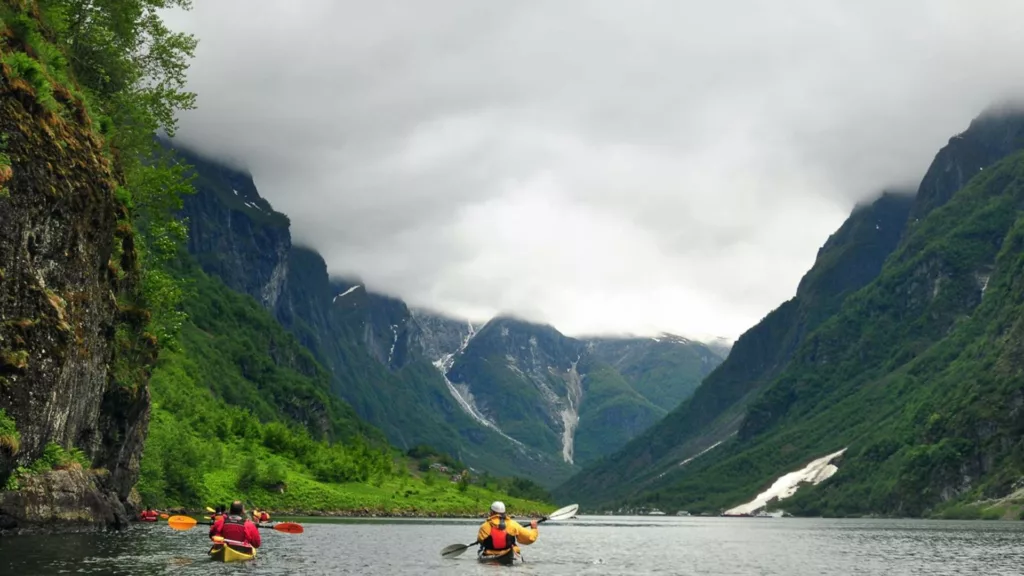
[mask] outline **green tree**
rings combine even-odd
[[[267,468],[266,472],[263,478],[263,484],[268,487],[275,487],[286,483],[287,475],[285,466],[277,459],[271,461]]]
[[[191,9],[191,0],[38,0],[45,36],[51,39],[61,57],[50,63],[64,69],[84,91],[83,98],[110,147],[121,181],[120,196],[137,228],[141,242],[135,242],[141,267],[143,303],[149,312],[146,330],[162,345],[172,344],[185,316],[179,309],[186,287],[163,267],[176,254],[187,228],[173,216],[181,206],[181,196],[193,192],[186,167],[158,145],[154,137],[159,131],[173,137],[177,126],[175,113],[195,108],[195,94],[186,90],[186,72],[198,42],[193,35],[171,31],[160,16],[160,10]],[[129,362],[143,362],[144,358],[130,358]]]
[[[260,484],[261,474],[259,463],[255,456],[249,455],[243,461],[238,473],[237,486],[240,490],[246,491]]]

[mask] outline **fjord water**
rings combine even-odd
[[[213,564],[205,558],[206,535],[200,527],[187,532],[174,532],[163,523],[137,526],[122,534],[0,537],[0,574],[109,574],[113,575],[198,574],[341,574],[386,575],[456,574],[618,575],[651,574],[764,576],[857,575],[923,575],[984,574],[993,576],[1023,573],[1024,569],[1024,524],[1014,522],[653,517],[584,517],[567,523],[542,525],[539,542],[523,548],[526,564],[509,567],[477,565],[472,549],[457,559],[443,560],[437,552],[447,544],[473,541],[477,523],[466,520],[349,520],[330,522],[303,521],[307,532],[294,536],[262,529],[264,545],[257,560],[241,564]]]

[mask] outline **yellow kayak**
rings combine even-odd
[[[220,542],[215,542],[211,548],[209,554],[212,560],[223,562],[236,562],[250,560],[256,557],[257,549],[239,544],[229,544],[222,541]]]
[[[481,551],[478,554],[478,561],[481,563],[486,563],[504,565],[513,565],[517,559],[522,562],[518,549],[510,548],[503,551],[495,551],[488,553]]]

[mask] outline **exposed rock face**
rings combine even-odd
[[[469,339],[480,327],[464,320],[458,320],[424,310],[412,309],[413,326],[410,332],[410,347],[415,353],[427,358],[436,360],[454,352],[459,351],[465,347]]]
[[[10,165],[0,200],[0,408],[15,422],[20,438],[18,451],[0,449],[0,486],[17,466],[27,465],[39,457],[48,443],[82,449],[95,468],[107,470],[101,475],[67,473],[58,483],[56,477],[31,485],[32,494],[4,494],[0,502],[0,515],[6,524],[55,520],[71,516],[84,521],[120,525],[126,520],[123,505],[138,476],[138,466],[149,413],[149,398],[145,380],[116,383],[113,373],[115,332],[120,331],[133,353],[142,351],[144,365],[152,360],[152,343],[141,336],[144,315],[137,308],[120,309],[115,294],[131,296],[136,289],[137,269],[134,241],[124,207],[114,198],[115,180],[98,140],[88,131],[71,122],[44,114],[32,95],[3,79],[0,84],[0,130]],[[48,501],[45,514],[33,510],[34,502]]]
[[[185,198],[182,216],[188,219],[189,229],[188,244],[189,252],[195,255],[206,272],[221,278],[234,289],[251,295],[272,311],[276,308],[287,278],[291,243],[287,217],[273,210],[268,202],[259,196],[252,180],[248,175],[208,161],[185,150],[176,151],[195,169],[198,177],[194,183],[197,193]]]
[[[97,525],[120,527],[124,525],[128,516],[124,502],[103,487],[110,482],[103,472],[85,470],[76,466],[63,470],[53,470],[26,480],[19,491],[0,493],[0,509],[20,511],[19,516],[0,517],[0,529],[9,529],[17,526],[26,532],[58,526],[63,532],[83,528],[90,529]]]
[[[910,216],[912,226],[933,210],[943,205],[973,177],[1002,158],[1024,147],[1024,109],[1019,105],[992,106],[971,122],[967,130],[950,138],[946,146],[941,149],[930,166],[920,185],[915,204]]]
[[[471,408],[502,431],[526,445],[561,458],[567,464],[586,463],[612,452],[661,418],[669,408],[690,395],[704,376],[722,361],[705,345],[667,334],[657,338],[609,338],[584,341],[564,336],[552,327],[501,317],[491,320],[457,349],[457,353],[444,355],[438,366]],[[435,340],[451,345],[458,330],[439,323]]]

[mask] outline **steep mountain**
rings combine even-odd
[[[478,413],[511,436],[533,448],[560,455],[568,463],[584,463],[611,452],[661,418],[669,408],[688,395],[721,358],[702,345],[677,337],[580,340],[566,337],[553,328],[499,316],[485,325],[454,358],[447,376]]]
[[[801,283],[796,297],[778,308],[738,340],[728,359],[706,379],[694,396],[655,427],[606,460],[570,480],[558,490],[601,505],[644,504],[716,511],[751,498],[778,476],[847,446],[835,478],[799,496],[794,502],[808,510],[849,513],[876,512],[917,515],[936,504],[971,492],[988,495],[1003,493],[1016,472],[1008,454],[1013,443],[1006,434],[1014,425],[1013,388],[995,367],[1012,357],[1016,299],[1011,278],[1019,244],[1017,228],[1021,159],[1017,156],[986,166],[1020,126],[1022,115],[990,110],[940,152],[921,185],[913,205],[905,195],[885,195],[869,207],[859,207],[820,251],[815,265]],[[951,196],[942,191],[969,180],[970,184]],[[901,222],[908,214],[921,215],[908,227]]]
[[[973,120],[965,131],[950,138],[946,146],[941,149],[930,166],[919,188],[911,217],[911,226],[923,218],[932,210],[945,204],[959,190],[980,171],[1016,151],[1024,148],[1024,115],[1020,114],[1018,105],[1005,103],[990,108]]]
[[[582,392],[577,365],[584,349],[581,343],[566,337],[550,326],[534,325],[508,318],[497,318],[486,324],[468,343],[467,347],[456,357],[447,377],[454,384],[465,384],[479,411],[508,434],[528,445],[549,453],[561,454],[566,462],[573,463],[572,445]]]
[[[453,354],[463,342],[443,335],[459,332],[458,323],[421,312],[414,315],[402,301],[368,291],[360,282],[331,278],[322,257],[312,249],[292,245],[288,220],[258,195],[250,175],[179,147],[177,152],[195,168],[196,195],[186,198],[182,213],[189,227],[189,252],[198,260],[204,272],[222,279],[230,288],[256,298],[329,372],[332,390],[352,405],[360,417],[382,430],[390,442],[405,450],[424,443],[460,459],[470,465],[497,475],[523,474],[527,470],[550,482],[566,477],[572,469],[561,458],[527,449],[465,410],[441,371],[433,364],[439,359],[425,354],[450,346],[444,354]]]
[[[799,284],[796,296],[768,314],[762,321],[739,338],[723,363],[711,372],[692,396],[646,432],[628,444],[619,452],[576,476],[560,489],[590,503],[605,501],[627,495],[634,490],[636,481],[648,481],[735,434],[742,420],[745,407],[784,367],[807,334],[836,312],[845,298],[872,280],[897,243],[913,201],[912,195],[899,192],[887,192],[871,204],[858,206],[844,224],[830,237],[819,251],[815,264]]]
[[[460,487],[448,482],[432,482],[422,473],[405,471],[420,465],[394,453],[384,440],[384,435],[361,420],[351,406],[333,394],[330,376],[314,357],[253,298],[230,290],[221,280],[204,274],[185,256],[176,268],[177,275],[191,279],[191,296],[186,304],[188,318],[180,333],[180,349],[162,353],[151,382],[153,409],[137,490],[146,506],[200,506],[241,498],[259,507],[280,510],[372,510],[378,513],[474,513],[481,502],[510,497],[480,484]],[[513,499],[522,510],[536,509],[539,504]]]
[[[360,279],[331,277],[322,258],[312,249],[291,245],[287,219],[259,197],[250,175],[178,148],[197,171],[195,198],[186,198],[183,214],[189,219],[190,249],[206,273],[221,278],[227,285],[258,300],[329,370],[334,392],[349,402],[360,416],[381,429],[392,443],[405,449],[424,443],[453,455],[478,468],[502,475],[527,473],[550,485],[569,476],[577,464],[607,454],[659,419],[667,409],[689,394],[700,380],[721,358],[703,345],[678,339],[669,342],[647,339],[582,341],[566,337],[553,328],[499,317],[481,326],[424,310],[412,310],[399,299],[372,292]]]
[[[728,348],[721,343],[704,344],[670,334],[664,334],[651,338],[607,338],[588,340],[588,351],[597,359],[609,365],[622,375],[632,388],[653,404],[669,410],[691,395],[701,382],[728,355]]]

